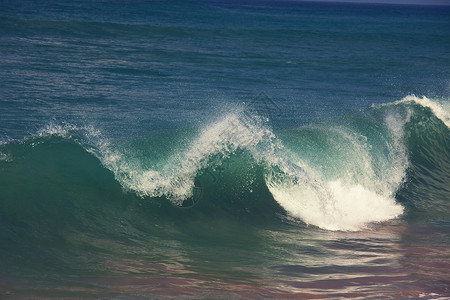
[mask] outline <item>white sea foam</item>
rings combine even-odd
[[[323,184],[322,191],[315,188],[307,183],[295,184],[286,182],[282,184],[275,184],[269,177],[268,182],[269,190],[280,205],[291,215],[299,218],[308,224],[314,225],[327,230],[344,230],[353,231],[358,230],[371,222],[385,221],[396,217],[402,214],[403,210],[402,206],[395,203],[394,197],[386,197],[360,185],[349,185],[343,184],[340,180],[327,182]]]
[[[306,223],[330,230],[357,230],[371,222],[384,221],[399,216],[403,210],[402,206],[395,203],[394,193],[403,180],[407,164],[406,152],[402,143],[403,125],[407,120],[403,120],[396,114],[386,115],[386,126],[391,135],[389,145],[390,160],[382,175],[374,169],[377,162],[372,159],[366,140],[348,130],[334,128],[329,130],[340,135],[349,149],[353,149],[354,155],[345,156],[349,161],[343,164],[345,166],[338,178],[328,179],[320,172],[320,166],[310,166],[297,152],[295,159],[264,121],[241,112],[230,114],[206,127],[190,144],[184,151],[173,154],[164,167],[157,169],[148,169],[138,162],[134,162],[125,152],[118,151],[99,131],[92,127],[79,128],[75,126],[51,124],[39,132],[40,136],[48,135],[71,136],[75,133],[96,147],[90,149],[115,176],[125,189],[131,190],[142,196],[154,197],[165,196],[177,205],[182,205],[183,201],[193,196],[195,178],[201,169],[211,167],[240,149],[248,151],[254,158],[267,166],[266,183],[275,200],[292,216],[301,219]]]
[[[179,205],[183,202],[183,200],[192,196],[195,177],[199,170],[207,167],[211,167],[210,157],[218,155],[224,158],[235,152],[238,148],[248,150],[254,154],[257,159],[261,152],[257,151],[258,144],[273,145],[273,143],[267,143],[275,138],[272,132],[263,126],[258,126],[254,119],[246,118],[240,114],[230,114],[221,120],[212,124],[202,131],[197,139],[193,141],[188,149],[173,156],[162,171],[151,170],[144,172],[135,179],[131,184],[131,188],[135,190],[140,194],[150,196],[157,196],[166,195],[175,203]],[[265,152],[274,150],[269,147],[264,150]]]
[[[240,148],[249,151],[255,159],[267,165],[269,170],[266,179],[267,186],[275,199],[290,215],[301,219],[306,223],[330,230],[357,230],[371,222],[383,221],[398,217],[403,211],[402,206],[395,203],[394,194],[395,190],[403,179],[407,161],[403,156],[405,152],[401,142],[403,121],[397,120],[398,115],[386,116],[386,123],[392,135],[391,162],[392,169],[389,175],[381,176],[373,170],[373,162],[366,146],[355,136],[341,129],[342,136],[349,141],[357,153],[355,159],[359,163],[353,163],[353,167],[343,171],[350,177],[366,179],[359,182],[348,180],[342,174],[342,179],[324,180],[322,174],[300,159],[293,161],[280,141],[271,130],[256,118],[249,117],[241,113],[228,115],[204,129],[185,151],[173,155],[167,164],[160,170],[146,169],[125,159],[123,155],[112,150],[108,142],[100,139],[97,144],[103,164],[115,173],[116,177],[124,186],[142,196],[156,197],[165,196],[175,204],[181,205],[183,201],[193,195],[195,177],[201,168],[211,167],[211,156],[226,158]]]
[[[107,141],[99,140],[96,144],[100,154],[100,158],[105,166],[115,173],[116,177],[126,188],[135,191],[138,195],[152,197],[167,196],[175,205],[182,205],[183,201],[193,195],[195,177],[200,170],[211,166],[210,157],[218,155],[223,158],[227,157],[238,149],[244,149],[250,151],[256,159],[269,160],[277,156],[267,155],[275,150],[276,146],[275,136],[271,130],[262,125],[258,118],[239,113],[229,115],[205,128],[186,150],[173,155],[162,169],[144,169],[138,164],[133,164],[117,151],[113,151]],[[260,147],[263,143],[265,147]]]
[[[402,99],[391,103],[383,104],[382,106],[399,104],[400,103],[414,102],[424,107],[430,108],[434,115],[439,119],[450,129],[450,102],[448,99],[444,101],[442,100],[440,101],[436,99],[430,99],[424,96],[422,97],[418,97],[414,95],[409,95]]]
[[[7,162],[11,162],[13,161],[13,157],[9,154],[0,152],[0,161]]]
[[[390,168],[384,176],[377,175],[373,170],[373,162],[366,147],[349,134],[345,137],[353,143],[357,153],[354,159],[360,161],[353,170],[343,170],[350,176],[367,178],[362,184],[350,181],[334,180],[329,181],[323,180],[322,175],[300,159],[294,162],[289,158],[280,141],[270,129],[253,120],[245,122],[240,114],[231,114],[205,129],[186,151],[174,156],[169,164],[162,171],[150,170],[138,174],[135,179],[130,181],[130,187],[141,195],[152,196],[166,195],[177,204],[181,204],[184,199],[191,196],[194,185],[194,179],[199,169],[210,166],[209,156],[219,154],[225,158],[239,148],[247,150],[257,159],[265,163],[272,171],[267,173],[266,180],[267,186],[277,202],[291,215],[299,218],[307,223],[329,230],[357,230],[369,223],[388,220],[399,216],[403,211],[402,206],[395,203],[394,193],[403,180],[407,164],[406,154],[402,142],[402,126],[406,120],[397,120],[397,115],[388,115],[385,120],[392,137]]]
[[[339,155],[340,158],[350,160],[341,164],[347,167],[333,179],[328,179],[306,166],[304,161],[299,162],[301,173],[297,172],[295,168],[283,169],[285,176],[281,176],[275,173],[270,173],[265,177],[269,189],[276,200],[289,214],[302,220],[306,223],[330,230],[357,230],[372,222],[385,221],[397,217],[403,213],[403,207],[395,202],[395,192],[404,181],[408,162],[407,153],[402,141],[404,124],[409,121],[409,114],[404,118],[395,113],[387,113],[385,120],[388,133],[386,142],[387,156],[374,157],[374,153],[369,152],[370,147],[363,142],[354,134],[348,133],[342,129],[328,129],[332,132],[341,134],[347,144],[351,145],[352,152]],[[348,147],[341,150],[348,151]]]

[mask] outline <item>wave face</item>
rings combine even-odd
[[[436,298],[450,296],[448,253],[450,243],[449,170],[450,6],[335,3],[329,1],[221,0],[169,1],[129,0],[0,0],[0,299],[61,298],[86,299],[126,299],[369,298]]]
[[[30,212],[14,199],[38,197],[40,202],[32,204],[44,218],[55,219],[88,214],[89,209],[79,202],[97,198],[97,193],[105,193],[120,206],[124,197],[130,201],[144,201],[150,203],[172,203],[154,210],[152,214],[170,218],[170,211],[188,207],[210,214],[219,212],[246,218],[251,215],[255,220],[295,221],[329,230],[356,231],[371,224],[415,214],[422,209],[447,214],[450,191],[446,185],[450,180],[449,126],[449,109],[437,100],[408,96],[402,100],[370,108],[331,123],[324,123],[274,132],[266,119],[242,110],[228,114],[197,132],[180,132],[170,135],[131,140],[113,144],[96,128],[52,124],[38,131],[36,135],[21,141],[4,142],[0,147],[1,184],[5,187],[0,191],[3,202],[2,213],[6,219],[20,219]],[[93,199],[91,205],[100,205]],[[439,209],[433,207],[439,202]],[[65,198],[71,200],[63,204]]]

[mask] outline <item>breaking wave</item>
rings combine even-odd
[[[449,109],[437,100],[408,96],[402,100],[373,107],[332,123],[311,125],[274,132],[266,119],[242,110],[227,114],[196,133],[192,132],[183,140],[183,135],[169,138],[184,141],[176,149],[145,152],[144,146],[128,146],[124,142],[120,146],[108,140],[101,131],[91,126],[79,127],[68,124],[52,124],[38,131],[36,135],[22,141],[12,141],[0,145],[0,164],[7,164],[13,169],[16,158],[23,158],[25,152],[33,160],[50,160],[52,154],[33,153],[42,145],[51,148],[60,142],[68,143],[81,148],[86,153],[73,159],[86,160],[86,155],[94,155],[107,170],[111,171],[124,190],[135,194],[143,199],[162,198],[169,200],[176,207],[191,206],[199,202],[214,202],[217,197],[227,203],[241,203],[242,210],[248,210],[250,205],[244,198],[253,197],[252,206],[257,207],[269,202],[276,203],[288,218],[329,230],[358,230],[374,222],[381,222],[400,217],[408,205],[398,199],[413,189],[419,189],[416,183],[410,183],[410,179],[422,176],[420,166],[423,161],[420,149],[426,149],[431,155],[436,147],[444,150],[439,153],[440,166],[435,166],[443,175],[450,165],[448,149],[449,131]],[[418,131],[421,135],[436,134],[442,138],[436,141],[422,140],[419,146],[414,140]],[[169,143],[163,138],[156,141],[149,137],[148,143]],[[420,199],[408,199],[413,204]],[[42,169],[43,175],[51,171]],[[226,190],[243,191],[230,193]],[[213,193],[202,193],[208,189]],[[218,197],[223,192],[226,197]]]

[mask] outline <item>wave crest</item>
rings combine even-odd
[[[264,119],[243,111],[228,114],[205,127],[183,150],[171,154],[165,163],[150,167],[127,151],[126,147],[121,149],[108,141],[101,132],[93,127],[78,127],[66,124],[60,125],[51,124],[38,132],[38,138],[56,135],[79,142],[85,149],[99,158],[103,165],[113,173],[124,189],[132,191],[142,197],[165,197],[175,205],[182,206],[187,202],[191,203],[198,188],[196,180],[203,170],[218,168],[230,157],[246,151],[255,161],[240,160],[239,163],[259,163],[265,183],[273,198],[290,216],[300,219],[306,223],[328,230],[358,230],[372,222],[385,221],[397,217],[403,213],[403,207],[394,200],[397,192],[404,182],[409,164],[408,151],[403,140],[405,127],[411,120],[415,109],[414,105],[399,106],[395,104],[413,102],[430,108],[442,122],[448,121],[448,114],[445,108],[426,98],[409,96],[401,100],[372,108],[367,116],[353,118],[343,126],[324,125],[308,126],[282,132],[277,136]],[[246,184],[243,188],[253,189],[252,184]],[[7,161],[7,157],[2,154],[0,160]],[[297,145],[289,140],[299,139]]]

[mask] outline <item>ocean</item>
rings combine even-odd
[[[0,299],[303,299],[317,298],[412,299],[450,299],[450,40],[450,6],[423,6],[259,0],[151,1],[139,0],[1,0],[0,9]]]

